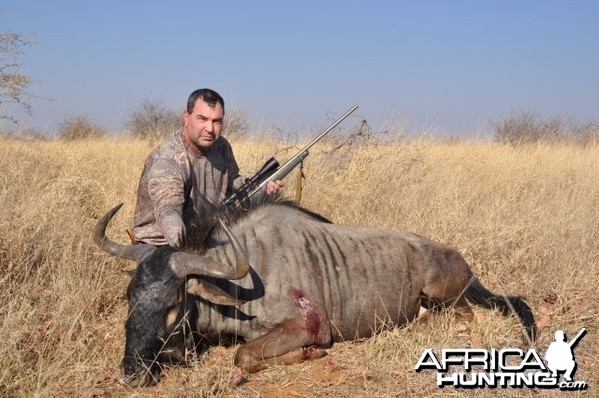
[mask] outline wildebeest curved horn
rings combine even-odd
[[[191,278],[187,281],[186,288],[188,293],[199,296],[203,299],[218,305],[237,306],[244,304],[247,301],[234,296],[214,285],[206,281],[204,281],[198,278]]]
[[[117,213],[124,203],[120,203],[104,215],[97,223],[94,230],[93,237],[94,241],[100,248],[109,253],[120,258],[137,261],[141,255],[143,255],[154,248],[150,245],[141,244],[137,245],[124,245],[113,242],[105,236],[106,229],[108,224],[114,215]]]
[[[169,260],[169,264],[176,275],[181,278],[193,274],[202,275],[231,280],[240,279],[244,277],[249,271],[250,267],[249,261],[243,247],[223,220],[219,218],[219,221],[233,249],[235,256],[235,265],[233,266],[224,263],[209,257],[210,251],[204,255],[185,252],[177,252],[172,254]]]

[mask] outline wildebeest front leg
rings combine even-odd
[[[308,360],[321,358],[326,355],[326,351],[322,348],[315,344],[313,335],[307,330],[295,319],[290,319],[282,322],[275,328],[271,330],[262,336],[241,346],[238,350],[235,357],[235,365],[249,373],[257,372],[273,365],[299,363]]]

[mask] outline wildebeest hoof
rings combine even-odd
[[[235,376],[234,375],[233,383],[232,383],[234,387],[239,387],[243,385],[249,381],[249,380],[245,375],[241,373]]]
[[[303,352],[304,360],[310,360],[319,359],[324,357],[328,355],[328,352],[320,347],[316,345],[312,345],[307,347],[303,347]]]

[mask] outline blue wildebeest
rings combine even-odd
[[[126,344],[122,367],[130,385],[152,385],[160,374],[160,364],[180,360],[186,346],[217,344],[225,338],[246,342],[237,351],[234,363],[246,372],[255,372],[273,364],[288,364],[321,357],[334,342],[370,336],[381,327],[404,324],[416,318],[421,306],[437,309],[450,306],[467,317],[473,316],[468,302],[500,310],[504,315],[515,312],[523,324],[530,340],[535,338],[536,326],[531,308],[520,298],[496,295],[487,290],[473,275],[468,264],[456,250],[412,233],[334,224],[309,211],[289,205],[275,203],[262,205],[228,225],[223,223],[206,235],[203,246],[195,252],[145,245],[120,245],[105,237],[106,226],[121,205],[111,210],[98,221],[94,234],[95,241],[104,250],[119,257],[136,260],[138,265],[127,291],[130,311],[126,324]],[[181,333],[182,328],[189,328],[191,333]]]

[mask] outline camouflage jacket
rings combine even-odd
[[[245,180],[239,176],[239,170],[228,141],[222,137],[215,142],[209,150],[204,154],[189,146],[183,139],[182,132],[178,131],[151,152],[146,160],[139,184],[133,225],[130,230],[136,240],[154,245],[186,246],[185,242],[176,238],[182,229],[185,235],[198,229],[196,225],[191,225],[195,220],[202,219],[199,215],[193,214],[196,208],[195,203],[203,198],[210,203],[219,203],[232,191],[233,187],[238,188]],[[190,235],[184,240],[189,241]]]

